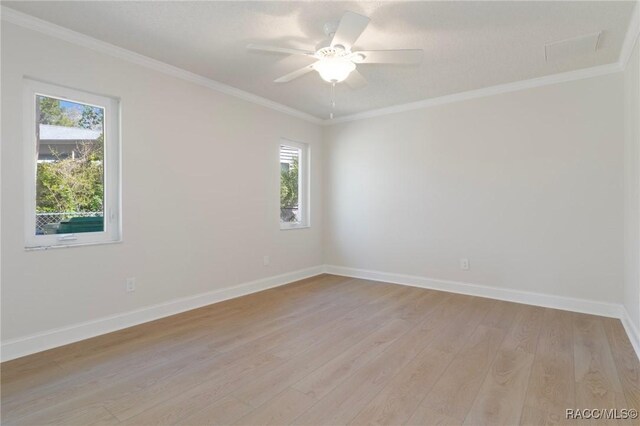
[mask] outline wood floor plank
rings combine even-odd
[[[140,390],[135,384],[123,383],[103,394],[102,398],[106,408],[121,420],[125,420],[141,413],[171,398],[179,397],[186,392],[204,382],[215,382],[215,389],[221,392],[226,388],[239,382],[251,374],[253,370],[266,365],[276,365],[283,360],[267,353],[262,354],[250,354],[246,357],[220,368],[216,367],[210,367],[202,363],[193,368],[187,367],[180,370],[173,370],[150,382],[145,382]]]
[[[307,312],[305,316],[297,320],[286,318],[272,324],[261,332],[255,330],[251,327],[246,327],[246,331],[242,333],[236,333],[215,342],[215,348],[222,353],[231,352],[241,347],[247,351],[257,352],[279,347],[273,354],[281,358],[289,358],[306,349],[319,332],[328,328],[336,319],[340,319],[359,307],[351,301],[344,300],[339,303],[334,303],[316,311]]]
[[[49,409],[37,412],[12,422],[2,422],[8,426],[33,426],[37,425],[76,426],[109,426],[119,424],[119,421],[102,405],[96,404],[76,407],[61,411]]]
[[[574,356],[575,362],[574,366],[576,385],[576,403],[578,407],[593,408],[603,407],[620,408],[627,408],[627,404],[623,394],[622,388],[610,350],[601,319],[593,316],[578,314],[574,314]]]
[[[506,335],[483,383],[465,420],[464,424],[469,425],[483,424],[502,425],[510,425],[519,423],[534,358],[534,354],[541,325],[543,310],[539,308],[511,304],[517,311],[502,309],[501,318],[505,318],[504,312],[508,312],[507,317],[513,319]],[[483,320],[483,324],[489,323]]]
[[[154,363],[150,369],[142,369],[134,372],[123,370],[115,376],[94,376],[91,381],[86,382],[83,380],[78,382],[68,381],[42,388],[37,388],[31,393],[20,394],[20,398],[3,397],[2,411],[3,419],[11,421],[26,415],[34,411],[42,410],[62,404],[67,404],[59,408],[64,411],[76,405],[90,405],[95,403],[82,398],[88,394],[97,390],[107,391],[112,384],[122,380],[126,380],[128,376],[136,376],[143,377],[147,380],[152,380],[156,377],[153,373]],[[183,368],[190,363],[190,358],[184,357],[167,367],[168,371]],[[157,374],[167,374],[161,371]]]
[[[395,341],[391,350],[386,350],[377,357],[355,371],[351,376],[329,392],[307,411],[299,417],[295,419],[294,424],[320,424],[343,425],[348,424],[390,381],[393,377],[423,349],[426,343],[415,337],[419,332],[417,325],[413,331],[408,332]]]
[[[480,325],[476,329],[460,352],[455,357],[423,401],[431,409],[446,416],[463,421],[468,413],[487,372],[506,333],[504,330]]]
[[[620,379],[623,391],[628,407],[636,410],[640,413],[640,365],[638,358],[626,333],[619,319],[609,318],[603,318],[602,320],[614,360],[617,368],[618,376]]]
[[[327,323],[329,331],[324,338],[315,337],[315,343],[309,342],[305,352],[260,377],[256,377],[250,384],[234,392],[235,397],[253,406],[258,406],[264,403],[273,392],[278,392],[293,385],[319,368],[331,362],[337,357],[346,358],[345,351],[353,351],[353,347],[360,345],[366,345],[366,339],[375,340],[382,344],[375,336],[379,336],[395,317],[394,308],[403,305],[402,298],[394,300],[383,300],[377,299],[371,303],[354,310],[337,321]],[[276,350],[275,354],[279,356],[280,352]]]
[[[260,378],[273,371],[277,371],[286,361],[270,352],[265,353],[264,362],[260,362],[254,365],[247,365],[239,362],[242,358],[255,353],[252,345],[237,348],[238,354],[233,351],[222,353],[224,358],[235,366],[218,362],[220,366],[217,372],[210,373],[198,371],[196,377],[182,374],[174,380],[164,381],[161,385],[155,384],[153,388],[146,389],[141,392],[135,392],[133,396],[125,393],[124,397],[120,398],[119,404],[124,406],[114,407],[109,401],[106,406],[117,416],[121,419],[128,418],[143,410],[149,410],[156,406],[162,405],[164,400],[174,395],[178,398],[189,398],[203,392],[219,396],[226,395],[245,384],[256,383],[255,377]],[[319,330],[311,328],[306,333],[313,335],[318,339],[327,334],[326,330]],[[326,318],[317,320],[319,324],[326,324]],[[345,307],[350,310],[351,303]],[[140,415],[144,417],[146,415],[143,411]]]
[[[445,415],[434,410],[425,405],[420,405],[407,422],[406,425],[411,426],[423,426],[427,425],[432,426],[457,426],[462,425],[462,421]]]
[[[388,348],[376,358],[357,369],[347,380],[343,381],[308,411],[297,419],[295,423],[316,424],[322,421],[323,416],[329,415],[326,421],[332,424],[345,424],[351,421],[364,409],[369,405],[375,396],[391,383],[392,379],[397,375],[431,343],[442,335],[442,340],[454,337],[448,334],[458,323],[469,324],[473,323],[477,326],[484,314],[471,319],[466,315],[469,311],[460,309],[464,305],[458,305],[457,314],[448,319],[453,319],[453,325],[445,322],[447,318],[438,316],[439,312],[446,312],[450,305],[447,298],[442,304],[427,313],[421,323],[416,325],[403,336],[398,339]]]
[[[523,408],[520,424],[524,426],[557,426],[562,425],[577,424],[575,420],[567,420],[564,413],[561,415],[557,413],[550,413],[544,410],[525,405]]]
[[[257,357],[254,365],[243,363],[238,365],[233,368],[220,371],[204,380],[189,378],[172,382],[165,386],[149,388],[143,392],[133,392],[133,398],[127,398],[125,392],[120,392],[121,397],[107,406],[119,419],[128,421],[132,424],[149,421],[153,424],[156,414],[159,412],[166,416],[170,415],[178,423],[182,422],[189,413],[184,411],[163,414],[164,407],[168,404],[188,404],[194,412],[206,409],[210,402],[227,397],[234,389],[250,382],[254,374],[260,375],[260,369],[265,370],[272,368],[278,362],[263,356]],[[178,391],[169,386],[177,386]]]
[[[535,353],[545,311],[544,308],[523,305],[519,305],[517,314],[514,320],[514,324],[507,335],[502,345],[502,350],[517,350],[526,352],[531,354]]]
[[[320,424],[444,424],[583,424],[564,419],[566,408],[638,408],[640,365],[619,321],[475,297],[364,280],[325,275],[238,298],[1,364],[1,421],[2,425],[75,424],[185,425]],[[602,419],[596,424],[617,424]]]
[[[164,381],[160,384],[154,383],[154,387],[127,394],[124,390],[120,392],[123,396],[117,402],[119,406],[114,406],[114,401],[106,402],[106,407],[122,420],[138,414],[144,418],[147,414],[142,410],[148,410],[164,404],[164,400],[174,395],[179,399],[195,398],[198,394],[203,393],[211,394],[211,398],[218,397],[225,395],[246,384],[256,385],[260,383],[260,379],[274,371],[278,371],[287,361],[270,351],[264,352],[264,358],[254,364],[241,362],[244,357],[253,360],[257,353],[253,344],[238,347],[237,352],[223,352],[219,361],[220,368],[212,372],[196,370],[196,377],[191,373],[183,373],[174,379]],[[306,332],[317,340],[327,335],[327,330],[310,327]],[[325,318],[318,318],[318,323],[324,327],[332,324]],[[325,315],[333,315],[337,312],[328,312],[324,308]],[[251,390],[260,389],[255,386],[250,386]],[[348,304],[344,309],[351,309],[351,304]],[[391,305],[396,301],[392,296]],[[274,391],[272,387],[266,391]],[[227,363],[221,361],[223,358]],[[296,323],[290,326],[295,327]],[[335,349],[341,346],[336,345]]]
[[[210,426],[219,425],[228,425],[232,424],[237,420],[251,411],[251,407],[234,398],[226,396],[199,411],[195,412],[185,419],[177,423],[178,425],[189,426],[199,426],[206,425]]]
[[[13,406],[27,404],[32,407],[42,404],[49,405],[62,398],[71,398],[75,395],[84,395],[88,385],[93,389],[106,386],[129,377],[133,374],[143,374],[161,366],[170,360],[160,352],[146,356],[134,356],[123,358],[117,356],[111,360],[105,360],[90,368],[77,371],[66,371],[49,382],[40,384],[29,389],[13,390],[3,396],[3,409],[10,414]],[[191,342],[173,350],[171,360],[176,361],[183,358],[197,356],[200,351],[204,350],[202,345]]]
[[[376,357],[414,326],[405,320],[393,320],[365,339],[359,342],[306,377],[292,386],[297,390],[318,399],[326,395],[346,379],[355,371]]]
[[[488,374],[484,381],[466,418],[464,424],[469,425],[487,424],[496,425],[513,425],[519,422],[526,393],[530,373],[534,358],[533,354],[518,350],[502,349],[498,353],[492,364]]]
[[[28,392],[33,389],[40,386],[46,386],[52,382],[63,380],[69,373],[63,369],[55,361],[49,361],[45,363],[36,363],[32,368],[24,369],[10,365],[11,361],[9,361],[6,366],[2,364],[1,373],[2,392],[6,395],[15,395],[21,392]]]
[[[447,298],[426,315],[422,323],[418,325],[411,335],[416,338],[428,343],[422,354],[417,356],[412,362],[413,366],[407,366],[368,404],[354,420],[353,424],[401,424],[408,419],[453,358],[454,352],[443,352],[436,348],[444,348],[451,351],[460,346],[454,343],[466,339],[466,333],[460,333],[460,326],[467,330],[473,330],[487,312],[489,304],[484,305],[484,309],[476,311],[468,308],[467,303],[473,303],[473,299],[465,299],[459,300]],[[448,342],[444,346],[439,343]]]
[[[451,359],[449,354],[427,348],[401,370],[381,392],[371,401],[363,409],[351,423],[355,425],[365,424],[372,425],[397,425],[406,423],[412,414],[446,368]]]
[[[463,298],[461,303],[456,297],[449,305],[453,310],[456,315],[451,321],[451,324],[447,328],[447,333],[445,338],[437,339],[431,343],[431,348],[451,354],[457,354],[467,342],[476,329],[479,324],[493,307],[496,301],[484,298],[469,297]]]
[[[161,402],[140,413],[121,422],[124,425],[136,426],[139,425],[171,425],[194,420],[189,418],[195,413],[204,410],[208,407],[219,405],[219,401],[226,397],[220,396],[225,393],[217,382],[206,382],[172,398],[165,399],[160,397]],[[222,407],[231,408],[233,412],[247,412],[251,410],[246,404],[238,404],[238,400],[228,401],[225,399]]]
[[[492,308],[484,318],[481,323],[481,325],[488,327],[500,328],[506,330],[511,329],[519,309],[522,308],[517,304],[498,300],[493,303]]]
[[[418,290],[413,298],[404,306],[396,312],[396,317],[407,321],[416,322],[421,321],[425,314],[425,312],[433,308],[437,302],[447,296],[445,293],[428,290],[416,289]]]
[[[369,327],[361,321],[366,318],[370,319],[372,323],[376,323],[378,318],[381,320],[386,318],[387,321],[395,318],[394,312],[397,307],[402,306],[408,302],[412,297],[411,293],[406,293],[399,289],[388,288],[388,291],[383,291],[376,294],[370,294],[365,299],[359,300],[357,304],[349,306],[344,312],[323,318],[316,321],[318,327],[327,330],[335,330],[354,322]],[[307,328],[304,332],[299,333],[284,344],[281,345],[273,351],[274,355],[284,358],[290,358],[296,354],[301,352],[316,344],[318,340],[317,336],[313,333],[309,333]]]
[[[573,318],[572,313],[551,309],[546,309],[543,315],[543,320],[529,382],[525,404],[531,408],[533,412],[549,413],[553,418],[564,418],[566,408],[576,407],[575,392],[574,369]]]
[[[275,426],[290,424],[295,419],[310,408],[317,400],[312,396],[300,392],[294,389],[289,387],[261,406],[238,420],[235,424],[240,425],[252,425]]]

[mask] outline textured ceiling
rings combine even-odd
[[[336,117],[480,88],[615,62],[618,57],[634,7],[632,1],[480,2],[199,2],[57,2],[53,1],[9,2],[2,1],[3,5],[110,43],[193,72],[322,118],[327,118],[330,111],[330,87],[314,72],[287,84],[273,84],[275,78],[311,63],[313,59],[245,50],[246,43],[255,42],[311,49],[324,38],[322,27],[325,22],[338,20],[346,9],[369,16],[372,21],[353,48],[365,49],[422,48],[425,52],[423,63],[419,66],[395,65],[358,65],[359,69],[370,83],[357,91],[340,84],[336,92]],[[602,30],[596,53],[563,58],[552,63],[545,63],[545,43],[594,33]]]

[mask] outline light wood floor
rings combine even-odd
[[[619,320],[447,293],[326,275],[211,306],[2,364],[2,423],[8,425],[62,424],[66,425],[237,424],[242,425],[283,424],[331,425],[352,424],[426,425],[489,424],[583,424],[564,420],[566,408],[614,408],[640,409],[640,366]]]

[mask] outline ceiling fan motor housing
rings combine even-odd
[[[337,58],[349,56],[350,52],[346,50],[343,46],[338,45],[334,46],[329,46],[323,47],[317,50],[316,55],[317,59],[330,58]]]

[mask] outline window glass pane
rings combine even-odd
[[[280,147],[280,168],[281,174],[280,197],[280,218],[281,222],[292,223],[300,223],[301,219],[299,200],[299,195],[300,177],[299,168],[301,152],[299,148],[282,145]]]
[[[49,234],[62,234],[104,231],[104,108],[59,99],[38,94],[36,101],[37,166],[36,181],[36,235]]]

